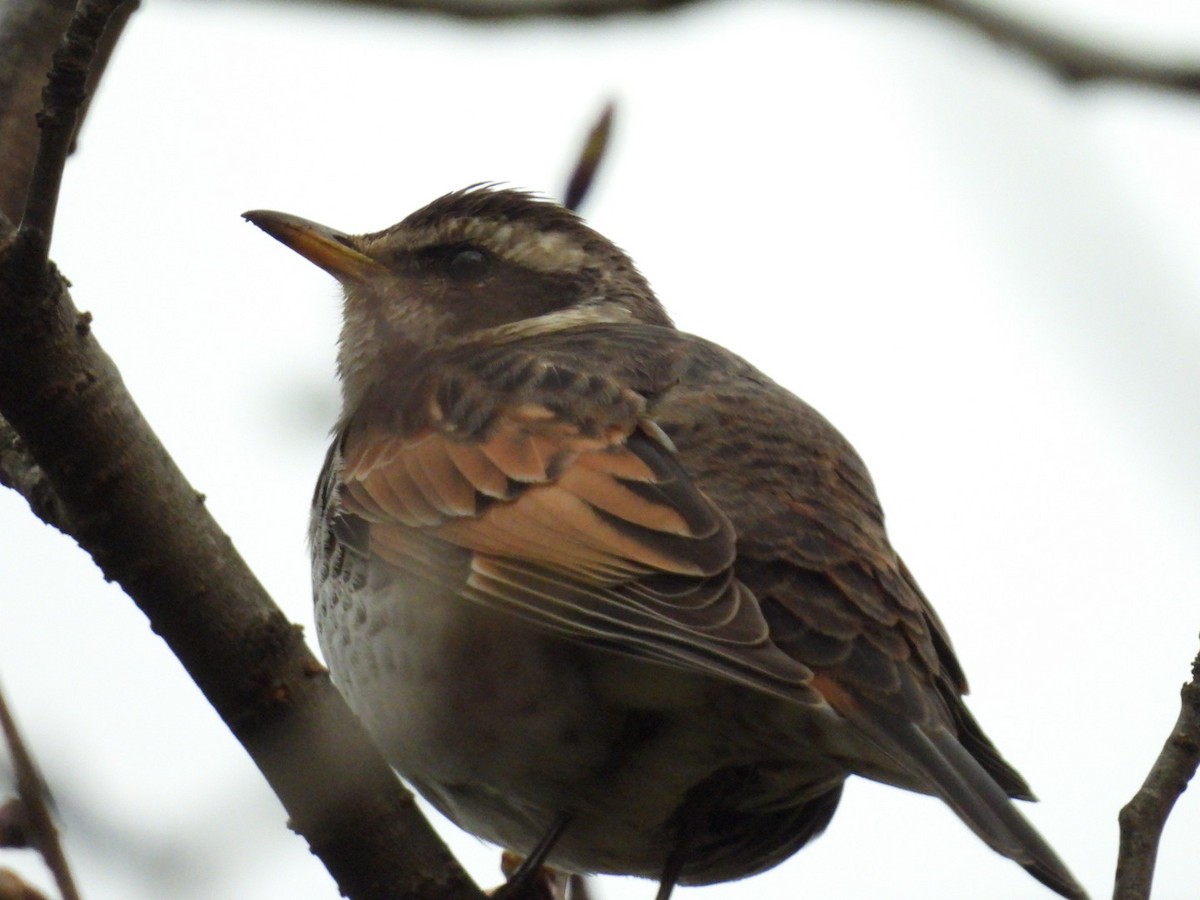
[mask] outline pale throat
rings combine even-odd
[[[368,391],[389,374],[380,347],[397,348],[400,343],[408,345],[414,354],[438,344],[451,345],[484,341],[499,343],[602,324],[629,324],[638,320],[636,314],[623,303],[595,299],[591,302],[538,316],[466,333],[447,340],[443,324],[450,316],[439,315],[427,307],[418,311],[410,304],[389,304],[389,314],[380,316],[378,301],[367,303],[348,291],[343,324],[338,350],[338,371],[342,388],[343,416],[356,409]]]
[[[441,313],[416,299],[405,296],[387,297],[351,284],[345,288],[343,323],[338,345],[337,369],[341,383],[344,414],[357,408],[364,395],[385,377],[385,360],[410,347],[413,354],[444,341],[449,314]]]

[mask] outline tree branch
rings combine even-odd
[[[958,21],[1032,58],[1065,82],[1076,83],[1105,79],[1120,80],[1190,92],[1200,92],[1200,66],[1156,63],[1130,54],[1101,48],[1067,36],[981,2],[966,0],[873,0],[877,3],[922,8]],[[362,6],[432,14],[481,22],[561,18],[595,18],[642,14],[661,14],[684,6],[697,5],[703,0],[319,0],[324,5]]]
[[[925,8],[958,20],[996,41],[1019,51],[1040,63],[1066,83],[1079,83],[1105,79],[1126,81],[1191,92],[1200,92],[1200,67],[1157,63],[1112,50],[1100,48],[1033,24],[1000,8],[969,0],[881,0]]]
[[[25,839],[40,853],[53,877],[63,900],[81,900],[46,799],[45,787],[31,753],[24,741],[2,691],[0,689],[0,725],[10,752],[21,809],[21,816],[25,825]]]
[[[1181,711],[1172,731],[1139,791],[1119,814],[1120,834],[1114,900],[1149,900],[1160,838],[1175,803],[1185,790],[1200,765],[1200,654],[1192,663],[1192,680],[1181,689]]]
[[[8,869],[0,869],[0,900],[48,900],[44,894],[29,885],[14,872]]]
[[[15,220],[22,211],[39,140],[36,115],[42,104],[42,93],[54,50],[59,44],[75,9],[75,0],[5,0],[0,6],[0,34],[5,38],[0,45],[0,146],[5,150],[0,156],[0,212]],[[102,74],[113,47],[138,2],[128,2],[114,13],[100,41],[96,56],[89,69],[87,90],[90,97]]]
[[[24,497],[37,517],[63,532],[70,533],[70,527],[66,520],[66,512],[42,470],[27,452],[19,436],[4,419],[0,417],[0,484],[15,491]],[[0,224],[0,233],[7,226]]]
[[[38,142],[38,131],[34,117],[41,106],[41,93],[53,51],[69,23],[75,4],[69,0],[13,0],[0,5],[0,34],[5,38],[0,45],[0,146],[5,150],[0,156],[0,211],[12,219],[18,218],[25,203],[25,196]]]
[[[43,107],[37,118],[40,138],[14,253],[28,254],[28,258],[15,260],[14,267],[37,271],[46,269],[62,177],[87,94],[87,82],[91,63],[98,50],[100,37],[113,13],[124,0],[85,0],[77,8],[58,47],[54,52],[47,84],[42,93]]]
[[[292,827],[304,836],[349,898],[477,899],[482,896],[417,811],[410,796],[379,755],[294,627],[271,601],[144,421],[110,360],[92,336],[89,318],[76,312],[65,282],[44,258],[64,159],[65,121],[84,98],[75,81],[97,50],[94,15],[113,10],[115,0],[84,1],[79,24],[62,54],[68,88],[48,115],[20,232],[0,219],[0,411],[21,441],[6,443],[11,458],[29,455],[22,484],[47,485],[66,515],[55,519],[137,603],[265,775],[290,815]]]
[[[310,0],[325,6],[363,7],[387,9],[402,12],[415,12],[481,22],[563,18],[605,18],[633,14],[656,14],[685,6],[696,5],[703,0]]]
[[[37,119],[53,55],[71,21],[76,0],[6,0],[0,8],[0,121],[0,234],[14,234],[9,220],[21,217],[39,147],[40,130]],[[41,520],[69,534],[65,510],[41,470],[11,426],[0,417],[0,484],[21,493]],[[100,37],[94,58],[87,68],[86,93],[68,145],[73,150],[87,106],[119,36],[138,2],[131,0],[113,11]]]
[[[576,212],[589,194],[597,172],[605,156],[609,143],[615,110],[615,103],[609,100],[605,105],[587,135],[581,147],[564,192],[563,206]]]

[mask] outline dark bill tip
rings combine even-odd
[[[242,214],[244,218],[311,262],[340,279],[357,279],[385,270],[380,263],[356,249],[352,237],[340,231],[294,215],[270,210],[252,210]]]

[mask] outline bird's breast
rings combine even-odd
[[[375,584],[327,580],[318,587],[316,611],[320,644],[339,687],[394,767],[443,813],[471,833],[518,852],[529,852],[561,811],[577,816],[552,858],[558,865],[581,871],[616,871],[656,877],[676,837],[673,818],[687,793],[706,778],[761,751],[731,739],[721,723],[732,722],[743,696],[721,682],[570,641],[417,582]]]

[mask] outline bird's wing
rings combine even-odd
[[[734,577],[735,535],[728,519],[696,486],[679,465],[669,439],[645,416],[643,397],[603,376],[578,374],[563,366],[510,360],[501,393],[476,380],[434,383],[416,393],[421,410],[406,419],[420,424],[401,428],[368,405],[342,432],[338,500],[343,528],[348,516],[366,525],[370,556],[400,572],[429,580],[446,577],[434,572],[434,562],[449,551],[469,552],[469,565],[456,592],[470,600],[518,615],[579,640],[725,677],[802,702],[823,703],[808,685],[809,671],[770,642],[769,629],[752,594]]]
[[[674,388],[655,407],[656,422],[675,437],[681,464],[730,519],[739,535],[737,576],[752,592],[770,626],[773,643],[814,673],[811,684],[848,725],[854,741],[846,750],[848,764],[859,773],[940,797],[985,841],[1065,897],[1080,898],[1086,895],[1051,849],[1009,801],[1009,797],[1033,799],[1025,781],[1001,757],[960,699],[967,685],[940,620],[887,539],[881,511],[867,471],[848,442],[813,409],[755,372]]]

